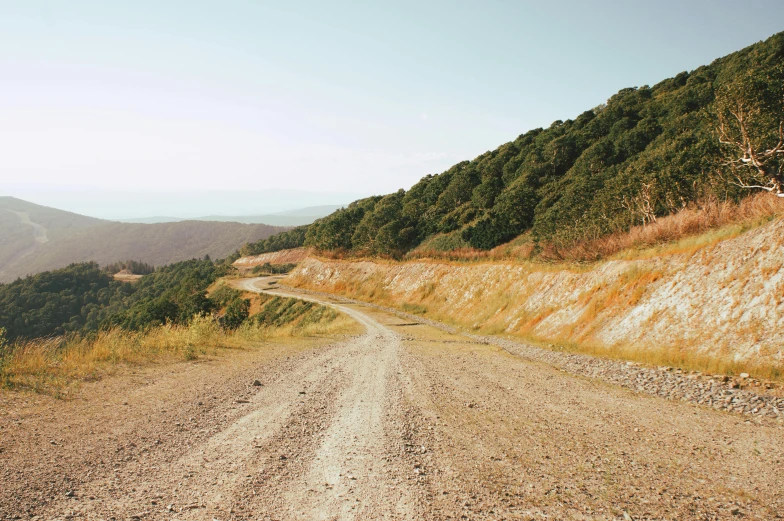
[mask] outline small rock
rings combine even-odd
[[[75,493],[71,490],[70,490],[65,493],[66,498],[67,497],[74,497],[75,495]]]
[[[306,391],[302,390],[304,391],[299,391],[299,395],[305,395],[306,393]]]
[[[258,387],[258,386],[262,386],[262,383],[257,379],[253,381],[252,385]]]
[[[740,509],[737,507],[733,507],[730,511],[731,514],[737,516],[741,514]]]
[[[250,403],[250,401],[245,399],[239,399],[235,400],[235,403],[246,404],[246,403]]]
[[[740,375],[739,375],[741,379],[745,379],[749,378],[749,374],[747,373],[740,373]]]

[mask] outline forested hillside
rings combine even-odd
[[[131,284],[116,281],[95,263],[74,264],[65,268],[17,280],[9,284],[0,284],[0,329],[4,329],[7,339],[30,338],[71,333],[89,333],[102,327],[119,326],[133,331],[165,323],[185,323],[195,314],[208,312],[227,303],[219,299],[206,297],[206,288],[228,269],[207,260],[190,260],[163,267]]]
[[[469,247],[487,250],[528,232],[532,241],[564,245],[644,224],[705,198],[736,199],[751,193],[747,185],[758,185],[769,191],[781,193],[784,151],[775,147],[780,138],[780,121],[784,120],[784,32],[690,72],[683,72],[656,85],[623,89],[602,105],[586,111],[572,120],[556,121],[547,129],[537,128],[473,160],[461,162],[440,175],[428,175],[409,190],[360,200],[308,226],[303,238],[300,230],[246,246],[241,253],[249,254],[303,245],[323,250],[351,251],[362,254],[399,256],[417,247],[444,250]],[[756,159],[765,159],[766,164],[755,164]]]

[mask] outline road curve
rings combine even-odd
[[[103,383],[113,390],[96,403],[17,405],[18,411],[0,432],[0,513],[6,517],[91,519],[324,520],[361,519],[572,519],[576,520],[677,519],[778,519],[784,517],[784,428],[775,422],[740,417],[685,403],[671,402],[535,363],[493,346],[369,307],[277,288],[273,278],[235,281],[243,289],[319,301],[355,318],[365,327],[364,333],[329,344],[315,340],[308,346],[272,346],[240,355],[242,363],[183,364],[179,369],[151,369],[145,382]],[[262,386],[251,386],[252,377],[260,379]]]

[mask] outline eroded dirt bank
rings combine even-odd
[[[545,339],[594,343],[605,346],[629,346],[642,349],[681,349],[729,360],[744,360],[759,364],[784,365],[784,233],[784,221],[780,219],[758,229],[692,252],[631,261],[609,261],[580,272],[543,266],[490,263],[456,264],[421,261],[403,263],[306,259],[287,280],[286,284],[390,304],[407,303],[427,309],[427,315],[496,333],[521,333]]]
[[[672,519],[777,519],[784,516],[784,428],[772,420],[731,415],[684,403],[674,403],[568,373],[513,355],[499,348],[363,306],[340,306],[363,323],[366,333],[331,343],[315,341],[241,353],[230,360],[160,366],[85,387],[83,397],[66,403],[20,393],[2,393],[0,517],[54,519],[434,519]]]

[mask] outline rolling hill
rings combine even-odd
[[[94,261],[102,265],[121,260],[133,259],[157,266],[207,255],[213,258],[224,258],[245,243],[261,240],[287,228],[266,225],[225,222],[188,221],[170,223],[144,224],[121,223],[97,219],[35,204],[11,197],[0,197],[0,282],[6,282],[31,274],[63,267],[75,262]]]

